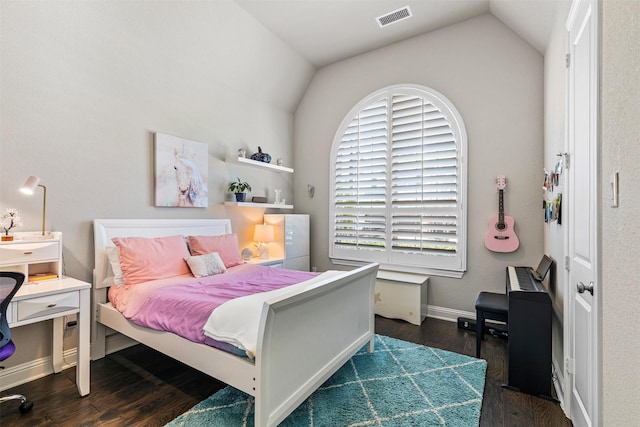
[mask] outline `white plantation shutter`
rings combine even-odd
[[[433,269],[461,272],[466,268],[466,215],[464,211],[466,165],[463,161],[466,156],[466,135],[459,116],[451,104],[441,95],[427,88],[395,86],[375,93],[358,104],[345,119],[336,136],[332,153],[333,175],[333,186],[331,213],[331,256],[333,260],[379,261],[383,268],[399,270]]]
[[[346,250],[357,249],[381,252],[386,251],[386,242],[387,162],[388,113],[386,101],[374,103],[363,110],[350,122],[339,146],[335,166],[335,194],[334,198],[336,211],[335,220],[335,245]]]

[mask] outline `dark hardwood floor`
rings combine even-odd
[[[2,395],[14,393],[24,394],[35,403],[33,410],[27,414],[19,414],[17,402],[10,402],[0,405],[0,426],[161,426],[223,387],[223,384],[199,372],[141,345],[137,345],[91,363],[91,394],[79,398],[74,381],[76,369],[69,369],[0,393]],[[488,362],[485,390],[480,422],[480,426],[572,426],[557,403],[502,388],[501,384],[505,381],[506,357],[506,341],[489,335],[483,343],[482,353]],[[401,321],[376,317],[376,333],[468,355],[475,355],[475,334],[458,329],[456,323],[427,318],[420,327]]]

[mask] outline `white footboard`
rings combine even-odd
[[[328,279],[297,295],[273,299],[265,303],[262,315],[256,359],[257,376],[256,380],[255,427],[273,426],[278,424],[357,352],[363,346],[369,342],[369,351],[373,351],[374,327],[374,288],[378,264],[371,264],[350,272],[339,278]]]

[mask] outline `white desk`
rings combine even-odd
[[[53,319],[53,339],[52,352],[53,370],[57,373],[62,370],[63,358],[63,346],[64,316],[77,313],[77,351],[76,382],[80,396],[89,395],[90,387],[90,294],[91,284],[72,278],[65,277],[58,279],[40,281],[35,284],[25,282],[13,298],[7,310],[8,323],[11,328],[47,320]]]

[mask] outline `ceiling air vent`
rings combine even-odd
[[[401,8],[379,17],[376,20],[381,28],[411,17],[413,16],[408,6],[406,6]]]

